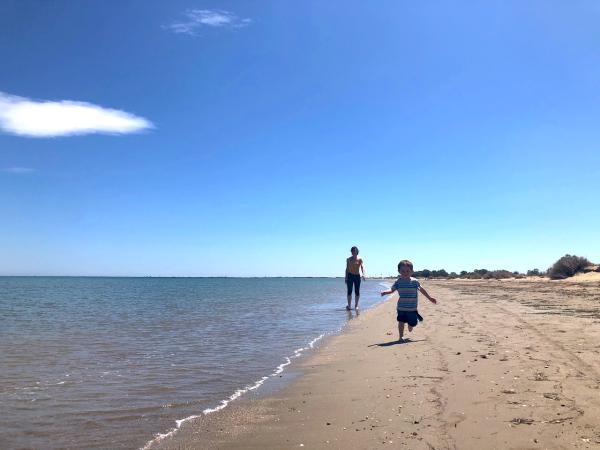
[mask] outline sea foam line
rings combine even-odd
[[[194,415],[181,419],[175,421],[176,427],[165,433],[157,433],[154,438],[144,445],[140,450],[146,450],[151,449],[152,445],[174,435],[180,429],[183,424],[187,422],[221,410],[228,406],[231,402],[239,398],[246,393],[256,389],[265,383],[270,377],[274,377],[282,373],[288,365],[290,365],[293,359],[300,357],[304,351],[313,349],[317,342],[330,333],[323,333],[309,342],[306,346],[294,350],[293,355],[284,357],[285,362],[277,366],[273,372],[268,376],[264,376],[252,384],[236,390],[231,396],[223,400],[216,406],[211,408],[207,408],[202,411],[202,414]],[[331,333],[338,333],[342,328]]]
[[[263,376],[253,384],[237,390],[230,396],[226,399],[222,400],[218,405],[212,408],[205,408],[200,415],[193,415],[176,421],[176,427],[165,433],[157,433],[154,438],[142,447],[141,450],[149,450],[153,444],[174,435],[181,427],[184,423],[224,409],[230,403],[250,391],[257,389],[267,380],[271,377],[275,377],[284,371],[287,366],[291,364],[291,360],[300,357],[304,351],[314,348],[315,344],[327,335],[340,333],[348,322],[337,329],[327,333],[322,334],[312,340],[304,347],[294,350],[293,355],[284,357],[285,362],[277,366],[273,372],[268,376]],[[391,283],[381,282],[380,285],[388,289]],[[370,306],[372,308],[386,301],[383,299]]]

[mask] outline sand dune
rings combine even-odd
[[[595,282],[600,283],[600,272],[590,272],[586,273],[581,273],[577,274],[572,277],[566,279],[565,281],[576,282]]]

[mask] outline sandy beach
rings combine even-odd
[[[436,306],[421,298],[419,310],[426,319],[408,335],[410,342],[396,343],[395,297],[352,320],[343,333],[328,340],[318,351],[297,363],[302,374],[285,388],[266,398],[235,403],[221,412],[185,424],[177,434],[151,447],[163,449],[286,449],[290,448],[345,449],[401,448],[416,449],[600,449],[600,282],[593,280],[577,282],[535,280],[448,281],[426,281],[423,286],[441,302]]]

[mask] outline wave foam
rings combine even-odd
[[[316,343],[325,337],[328,333],[323,333],[309,342],[306,346],[294,350],[293,355],[284,357],[285,362],[277,366],[273,372],[268,376],[264,376],[253,383],[237,390],[227,398],[222,400],[215,406],[211,408],[207,408],[203,410],[201,415],[194,415],[181,419],[175,421],[176,427],[165,433],[157,433],[154,438],[144,445],[140,450],[149,450],[154,444],[174,435],[180,429],[183,424],[187,422],[221,410],[228,406],[231,402],[236,400],[246,393],[256,389],[265,383],[269,378],[277,376],[283,372],[287,366],[291,364],[292,360],[301,356],[303,352],[314,348]],[[337,330],[333,333],[341,331]]]
[[[344,325],[336,330],[322,334],[313,339],[305,346],[294,350],[292,355],[284,357],[285,361],[277,366],[269,376],[263,376],[252,384],[236,390],[232,395],[225,399],[221,400],[219,404],[211,408],[207,408],[203,410],[201,415],[193,415],[176,421],[176,427],[165,433],[159,433],[155,435],[153,439],[143,446],[140,450],[147,450],[151,448],[153,444],[161,441],[166,438],[173,436],[179,430],[183,424],[187,422],[221,410],[228,406],[231,402],[236,400],[246,393],[256,389],[265,383],[269,378],[277,376],[283,372],[287,366],[291,364],[292,360],[301,356],[303,352],[314,348],[317,342],[324,338],[327,335],[340,333],[348,323],[347,321]],[[390,287],[392,283],[386,282],[381,282],[380,285],[386,288]],[[370,307],[372,308],[384,302],[384,298]]]

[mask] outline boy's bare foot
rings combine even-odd
[[[404,340],[401,336],[398,340],[399,343],[403,343],[404,341]]]
[[[350,306],[346,306],[346,310],[351,310],[351,307]]]

